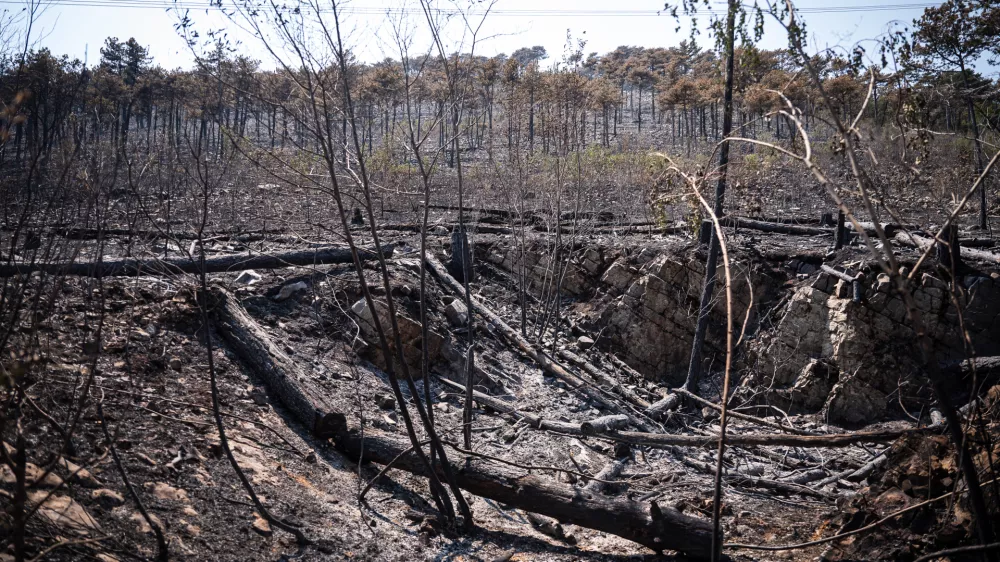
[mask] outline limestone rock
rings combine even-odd
[[[238,275],[234,281],[236,284],[248,286],[261,281],[262,276],[253,270],[244,270]]]
[[[593,339],[589,337],[585,336],[580,336],[576,342],[577,347],[582,351],[588,350],[593,347],[595,343]]]
[[[468,324],[469,317],[468,310],[464,302],[458,299],[454,299],[451,303],[446,306],[444,312],[451,324],[457,327],[462,327]]]
[[[887,407],[887,396],[856,377],[851,377],[836,384],[831,391],[825,407],[828,418],[831,422],[853,425],[869,423],[878,420],[885,414]]]
[[[260,515],[255,513],[255,518],[251,526],[252,529],[259,534],[264,537],[270,537],[273,533],[272,529],[270,525],[264,518],[260,517]]]
[[[786,408],[790,411],[811,413],[815,412],[822,408],[838,379],[839,373],[837,368],[814,358],[804,366],[789,393],[789,403]]]
[[[79,536],[89,536],[93,533],[101,533],[101,526],[89,513],[86,509],[70,497],[61,495],[49,495],[49,491],[41,490],[35,490],[28,493],[28,502],[34,506],[44,501],[37,511],[38,514],[52,524],[59,527],[68,534]]]
[[[59,465],[66,475],[67,480],[73,483],[90,489],[94,489],[102,487],[102,483],[86,469],[62,457],[59,461]]]
[[[394,317],[399,329],[399,335],[403,345],[403,356],[412,376],[417,379],[421,375],[422,349],[424,344],[421,324],[405,315],[399,309]],[[358,318],[361,335],[373,354],[373,360],[381,369],[387,365],[382,355],[379,339],[374,326],[374,316],[364,299],[359,299],[352,307],[353,314]],[[440,359],[445,341],[444,337],[433,330],[428,330],[427,350],[429,359],[432,365]],[[378,300],[376,302],[380,322],[387,335],[391,334],[391,319],[388,310],[388,306]],[[395,338],[389,337],[388,340],[392,359],[399,368]]]
[[[146,487],[152,495],[161,500],[168,501],[181,501],[186,502],[189,500],[188,493],[183,489],[174,487],[162,482],[147,483]]]
[[[283,286],[274,298],[275,301],[280,302],[285,301],[298,293],[308,289],[308,285],[303,281],[299,281],[297,282],[288,284]]]
[[[93,490],[91,494],[92,499],[101,507],[105,509],[109,509],[123,505],[125,501],[122,495],[112,490],[111,489],[99,489]]]
[[[50,472],[42,478],[45,470],[38,466],[32,463],[26,463],[25,470],[25,477],[29,487],[33,487],[45,489],[51,489],[59,487],[63,484],[63,480],[57,475],[52,472]],[[0,487],[11,489],[16,483],[16,478],[12,469],[7,464],[0,464]]]
[[[181,531],[186,535],[192,538],[200,537],[201,530],[199,526],[189,523],[185,522],[180,525],[181,527]]]
[[[634,277],[633,273],[629,270],[628,266],[624,259],[620,258],[613,263],[601,277],[601,282],[611,286],[618,290],[623,290],[629,286],[632,282]]]
[[[141,513],[135,512],[130,517],[131,521],[136,524],[136,532],[143,534],[149,534],[153,533],[153,530]],[[164,528],[160,519],[154,514],[150,513],[149,515],[151,520],[162,530]]]

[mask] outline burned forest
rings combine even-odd
[[[229,0],[168,11],[192,65],[152,57],[135,17],[135,39],[108,38],[83,60],[49,50],[42,17],[65,3],[30,0],[0,16],[0,561],[330,560],[606,561],[671,560],[1000,560],[1000,212],[1000,3],[950,0],[901,13],[908,22],[862,44],[819,49],[812,33],[822,22],[794,4],[690,3],[648,7],[663,29],[663,43],[591,53],[584,35],[567,31],[561,55],[533,45],[493,55],[507,17],[503,2],[409,2],[383,11],[336,2]]]

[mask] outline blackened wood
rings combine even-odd
[[[250,269],[273,269],[294,266],[303,266],[327,264],[352,264],[350,249],[339,247],[329,247],[264,255],[228,255],[205,259],[204,264],[198,259],[179,258],[175,259],[152,259],[146,260],[130,259],[106,261],[98,263],[19,263],[0,265],[0,278],[42,272],[54,275],[67,275],[91,277],[137,276],[142,275],[171,275],[199,273],[204,268],[205,273],[235,272]],[[377,259],[373,250],[359,250],[359,257],[364,261]],[[392,257],[393,245],[383,245],[383,252],[386,257]]]
[[[709,557],[712,533],[710,521],[685,515],[672,508],[621,498],[609,498],[546,478],[505,469],[489,462],[470,458],[452,467],[458,486],[471,493],[524,510],[554,518],[559,521],[613,534],[645,546],[655,551],[675,550],[694,558],[704,559]],[[425,468],[412,453],[403,454],[409,445],[396,438],[366,429],[363,435],[359,429],[344,423],[334,438],[336,447],[348,457],[384,464],[395,460],[395,468],[423,476]]]
[[[267,333],[246,311],[232,294],[217,286],[212,293],[214,304],[212,312],[217,321],[217,329],[231,349],[241,358],[243,364],[259,377],[287,409],[317,437],[326,438],[333,436],[333,425],[342,426],[344,417],[327,398],[327,393],[315,386],[299,366],[280,348],[273,342]]]
[[[471,309],[478,313],[491,323],[506,340],[534,361],[543,371],[565,383],[575,390],[585,395],[591,400],[616,413],[624,413],[622,407],[606,396],[599,390],[568,370],[539,347],[534,346],[517,331],[504,322],[500,316],[484,305],[477,298],[471,298]],[[430,270],[451,290],[457,295],[464,295],[464,288],[435,257],[428,255],[426,260]],[[630,415],[630,422],[637,427],[646,430],[651,429],[651,425]]]
[[[672,411],[680,406],[682,401],[679,394],[672,393],[652,404],[645,410],[645,414],[651,418],[658,421],[666,417]]]
[[[457,277],[459,281],[465,282],[466,281],[470,282],[474,280],[473,256],[469,243],[467,233],[464,228],[458,227],[453,230],[451,237],[451,258],[450,269],[453,275]]]
[[[625,428],[629,422],[628,416],[622,415],[609,415],[582,422],[580,425],[581,430],[584,435],[597,435]]]
[[[558,355],[579,367],[583,372],[587,374],[598,384],[605,387],[619,395],[638,408],[643,409],[650,407],[650,403],[625,386],[619,381],[609,374],[602,371],[582,357],[574,353],[567,350],[559,350]]]
[[[727,227],[733,227],[772,233],[795,235],[804,235],[808,236],[817,235],[829,235],[832,231],[828,228],[780,223],[765,222],[736,216],[727,216],[720,219],[720,225]]]
[[[837,221],[835,231],[835,249],[839,250],[843,247],[846,241],[845,218],[844,212],[841,209],[838,213]]]
[[[911,434],[933,432],[927,428],[915,429],[903,429],[837,434],[798,435],[780,434],[726,434],[726,444],[734,446],[780,446],[810,448],[825,448],[844,447],[862,443],[888,442]],[[718,435],[684,435],[612,430],[599,433],[597,437],[618,442],[657,448],[672,447],[684,447],[715,448],[718,442]],[[561,422],[544,419],[536,414],[520,411],[511,403],[474,390],[473,397],[481,405],[525,421],[530,427],[570,435],[586,435],[582,428],[583,423]],[[442,378],[441,382],[459,391],[464,391],[464,386]]]
[[[612,486],[617,487],[617,485],[608,484],[607,481],[617,479],[630,459],[627,457],[612,459],[604,468],[595,475],[594,479],[587,483],[583,488],[588,491],[597,494],[603,493],[605,490],[612,491]]]
[[[907,232],[898,232],[892,240],[899,244],[915,248],[924,251],[931,247],[935,244],[934,239]],[[965,247],[960,249],[960,257],[964,259],[980,261],[995,264],[1000,263],[1000,254],[987,251]]]
[[[936,241],[936,247],[937,257],[939,264],[949,271],[957,271],[961,268],[960,244],[957,225],[951,224],[945,228],[941,240]]]

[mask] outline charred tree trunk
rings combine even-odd
[[[230,272],[251,269],[273,269],[286,267],[325,264],[352,264],[351,250],[344,248],[322,248],[320,249],[288,252],[282,254],[253,256],[229,255],[204,260],[183,258],[176,259],[146,260],[129,259],[92,263],[32,263],[10,264],[0,266],[0,278],[27,275],[37,271],[55,275],[69,275],[91,277],[192,274],[201,272],[203,267],[206,273]],[[358,256],[363,260],[377,260],[377,254],[370,250],[361,250]],[[386,246],[382,248],[386,256],[391,256],[394,247]]]

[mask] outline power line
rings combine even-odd
[[[50,0],[45,4],[56,6],[102,8],[122,8],[196,10],[222,10],[217,4],[181,0],[176,2],[160,0]],[[496,9],[489,12],[491,16],[510,17],[654,17],[662,14],[659,10],[623,10],[539,9]],[[888,4],[845,6],[821,6],[797,8],[797,12],[803,14],[879,12],[898,10],[902,11],[919,10],[938,6],[940,3],[907,3],[905,4]],[[347,6],[339,9],[340,13],[347,15],[423,15],[422,11],[412,8],[388,8],[361,6]],[[457,10],[434,9],[436,13],[443,15],[458,15]],[[22,4],[24,0],[0,0],[0,4],[10,5]],[[465,13],[472,16],[485,15],[483,11],[473,10]],[[726,2],[715,2],[716,5],[725,6]],[[319,11],[326,12],[332,11],[325,9]]]

